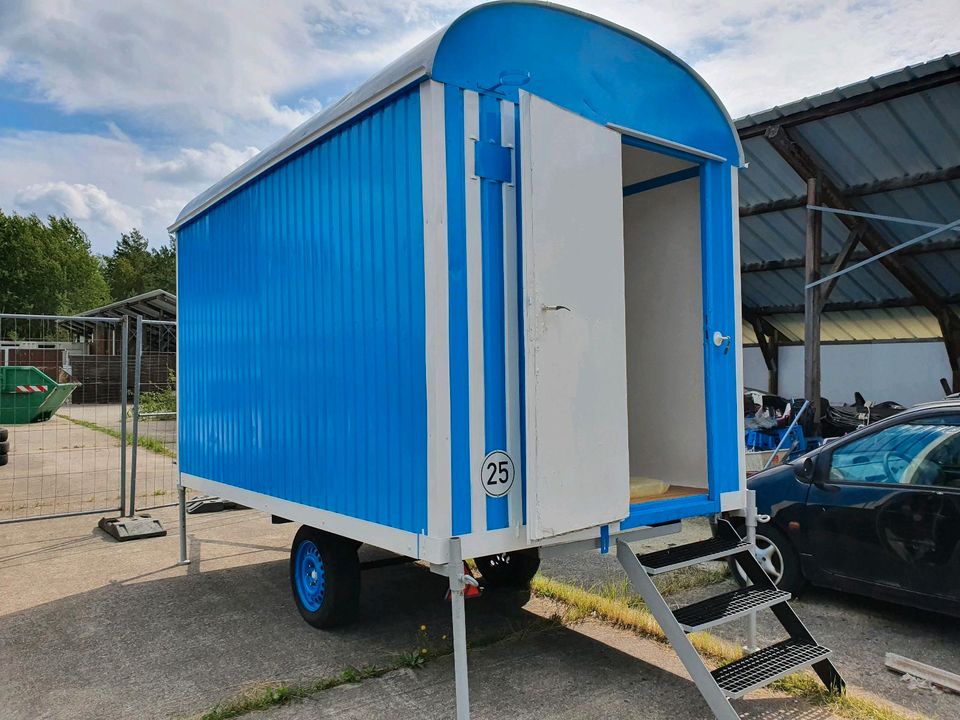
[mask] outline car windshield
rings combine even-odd
[[[861,482],[960,487],[960,415],[931,418],[924,418],[886,428],[857,439],[838,447],[832,454],[830,466],[830,479],[834,481]]]

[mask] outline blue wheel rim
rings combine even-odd
[[[325,577],[323,561],[318,548],[314,542],[309,539],[300,544],[297,549],[295,561],[295,584],[298,596],[303,606],[310,612],[317,612],[322,605],[325,593]]]

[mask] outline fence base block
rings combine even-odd
[[[168,534],[159,520],[145,516],[134,516],[132,517],[109,518],[105,517],[101,518],[98,524],[99,528],[118,541],[124,541],[164,536]]]

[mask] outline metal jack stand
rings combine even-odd
[[[178,483],[178,504],[179,526],[179,560],[177,564],[182,566],[191,564],[187,554],[186,514],[186,488]]]
[[[756,554],[756,531],[758,524],[768,522],[770,518],[766,515],[757,514],[756,495],[755,490],[747,490],[747,504],[745,510],[746,541],[751,547],[754,554]],[[748,638],[745,650],[750,653],[758,652],[759,648],[757,641],[757,623],[756,610],[752,610],[748,616]]]
[[[445,566],[433,566],[433,571],[449,577],[450,599],[452,610],[452,631],[454,654],[455,676],[456,713],[457,720],[469,720],[470,716],[465,613],[465,591],[468,585],[474,587],[478,586],[477,580],[465,572],[460,540],[453,537],[450,541],[449,558]]]

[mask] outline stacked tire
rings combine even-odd
[[[8,463],[9,447],[9,439],[8,430],[5,428],[0,428],[0,466],[4,466]]]

